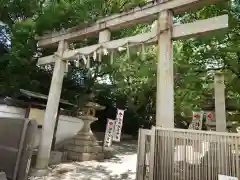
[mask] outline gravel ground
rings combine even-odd
[[[135,180],[136,169],[137,155],[137,143],[132,141],[128,141],[113,145],[115,156],[110,159],[105,159],[103,162],[95,161],[75,162],[57,165],[50,168],[50,172],[47,176],[39,178],[33,177],[28,178],[31,180]]]

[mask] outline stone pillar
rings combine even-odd
[[[79,131],[79,133],[82,132],[80,133],[92,134],[90,126],[91,124],[92,123],[96,120],[89,121],[91,120],[86,119],[86,120],[83,118],[81,118],[85,120],[83,120],[84,122],[84,123],[83,127],[81,131]]]
[[[168,10],[160,12],[158,19],[158,28],[156,33],[158,33],[158,54],[157,77],[157,82],[156,115],[156,126],[159,127],[170,128],[174,128],[174,91],[173,68],[173,62],[172,31],[172,12]],[[154,157],[155,161],[154,169],[151,171],[156,172],[160,169],[166,169],[165,175],[170,179],[173,179],[172,168],[173,170],[173,162],[174,146],[174,142],[165,137],[161,137],[160,140],[158,137],[154,145],[154,149],[152,152]],[[155,179],[160,177],[153,177],[155,173],[151,173],[150,179]],[[156,145],[159,144],[165,144],[159,148]],[[154,31],[154,27],[152,30]]]
[[[224,75],[221,73],[216,73],[215,76],[214,80],[215,98],[215,108],[216,126],[216,131],[221,132],[226,132],[227,127],[226,120],[226,114],[225,97],[225,92]]]
[[[174,128],[174,90],[173,67],[173,58],[172,35],[172,12],[168,10],[161,12],[158,19],[158,31],[157,33],[161,32],[158,37],[158,54],[157,83],[157,87],[156,112],[156,126],[160,126],[168,128]]]
[[[63,80],[66,68],[66,62],[62,61],[60,57],[64,54],[63,53],[67,48],[67,43],[63,41],[62,40],[59,44],[57,54],[57,59],[55,63],[49,94],[47,103],[42,132],[41,139],[38,151],[37,161],[36,165],[36,169],[47,169],[48,167],[49,160],[52,142],[55,124],[56,123],[56,119],[58,112],[59,103],[60,99]]]

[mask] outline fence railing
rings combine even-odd
[[[139,180],[143,180],[148,179],[149,175],[150,155],[150,151],[151,135],[152,131],[147,129],[141,129],[139,130],[138,147],[138,161],[137,168],[136,179]]]
[[[240,160],[239,156],[240,140],[240,135],[233,133],[222,133],[216,132],[176,129],[154,128],[151,130],[147,130],[141,129],[139,133],[137,180],[217,180],[219,175],[225,175],[240,178]]]

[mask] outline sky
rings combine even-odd
[[[9,35],[7,34],[4,27],[7,25],[5,24],[1,21],[0,22],[0,42],[3,42],[7,44],[4,44],[9,46],[11,44]]]

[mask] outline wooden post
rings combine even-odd
[[[226,114],[225,97],[225,90],[224,79],[224,75],[221,73],[216,73],[215,76],[214,80],[215,98],[215,109],[216,127],[216,131],[221,132],[226,132],[227,127],[226,122]]]
[[[171,28],[173,23],[172,18],[172,12],[168,10],[161,12],[158,19],[158,29],[157,33],[160,33],[158,37],[158,54],[157,83],[157,87],[156,114],[156,126],[159,126],[169,128],[174,128],[174,92],[173,69],[173,59],[172,54],[173,56],[172,37],[172,28]]]
[[[60,43],[59,41],[58,52],[57,51],[58,55],[55,65],[52,80],[49,93],[47,104],[42,131],[41,139],[38,151],[38,155],[37,160],[36,169],[47,169],[49,161],[50,154],[55,125],[58,112],[59,103],[61,94],[63,80],[66,68],[66,62],[62,61],[61,58],[65,49],[67,49],[67,43],[63,41],[61,41]]]

